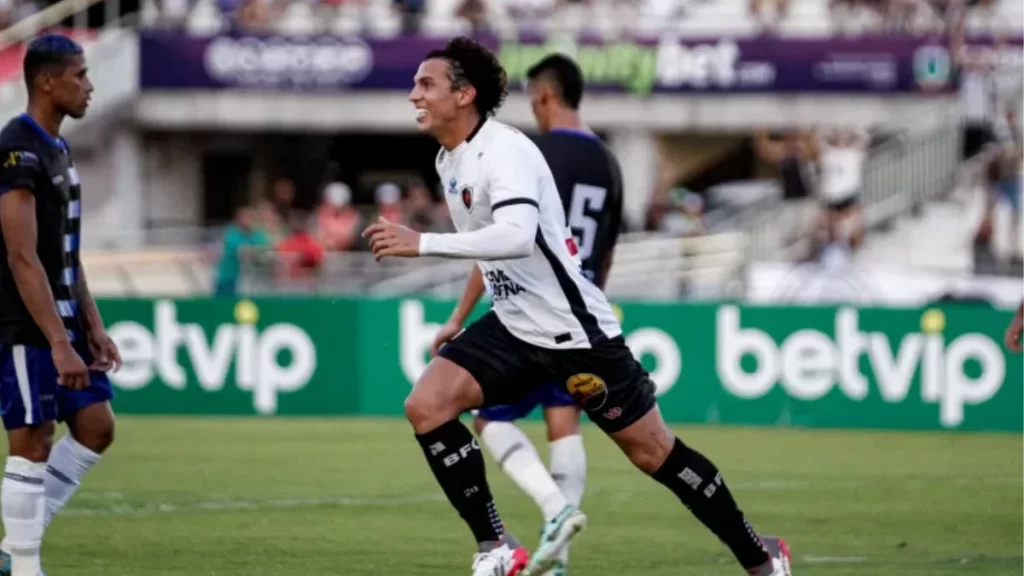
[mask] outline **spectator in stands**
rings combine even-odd
[[[305,214],[294,212],[289,219],[289,233],[276,247],[283,268],[282,272],[285,280],[300,280],[312,278],[323,263],[325,256],[325,252],[323,247],[311,231],[310,220]]]
[[[274,18],[274,10],[269,0],[243,0],[234,13],[234,21],[236,26],[240,31],[247,32],[253,32],[266,30]]]
[[[374,197],[377,209],[378,215],[392,222],[404,222],[401,202],[402,196],[401,189],[394,183],[387,182],[380,185],[376,188]]]
[[[489,26],[487,8],[487,6],[484,0],[462,0],[456,12],[456,16],[467,21],[471,25],[473,32],[482,32],[488,30]]]
[[[419,31],[419,24],[426,8],[426,0],[393,0],[396,9],[400,12],[402,20],[402,31],[406,34],[414,34]]]
[[[674,237],[682,237],[702,235],[708,231],[704,219],[704,200],[700,195],[683,188],[674,188],[665,194],[657,195],[649,211],[647,229],[661,232]]]
[[[783,203],[783,210],[779,224],[781,230],[789,230],[793,236],[787,242],[794,242],[806,236],[807,221],[813,216],[813,193],[815,178],[815,147],[812,134],[799,130],[791,130],[785,133],[780,140],[774,138],[765,130],[756,131],[753,143],[756,155],[764,162],[778,169]]]
[[[987,226],[990,232],[994,224],[996,208],[1000,202],[1009,206],[1011,218],[1010,225],[1007,229],[1007,245],[1011,250],[1009,260],[1018,264],[1021,260],[1021,213],[1022,191],[1021,187],[1022,169],[1022,147],[1021,134],[1015,111],[1011,108],[1005,115],[1003,121],[998,123],[995,132],[998,142],[994,147],[987,165],[986,184],[986,210],[983,219],[983,228]]]
[[[407,191],[405,223],[411,228],[422,233],[448,231],[443,223],[448,220],[445,207],[435,200],[429,189],[421,182],[414,182]]]
[[[262,258],[271,246],[269,239],[256,225],[256,216],[252,207],[244,206],[237,210],[235,221],[226,229],[222,242],[222,247],[216,275],[215,296],[235,296],[243,265],[259,267],[263,262]]]
[[[860,246],[863,234],[863,221],[860,197],[864,167],[871,139],[865,130],[838,128],[819,131],[815,144],[815,154],[819,167],[819,212],[816,219],[815,232],[820,247],[832,241],[843,243],[851,250]]]
[[[549,21],[556,8],[556,0],[505,0],[505,7],[509,15],[517,24],[522,29],[529,29],[538,30],[542,29],[545,22]]]
[[[352,249],[359,237],[359,233],[362,228],[360,215],[358,211],[351,203],[351,189],[346,184],[339,182],[329,183],[325,188],[323,201],[316,213],[317,225],[317,236],[327,251],[348,251]]]
[[[284,176],[275,180],[272,185],[272,191],[270,200],[261,202],[258,207],[259,217],[259,225],[268,238],[275,244],[288,234],[287,224],[290,220],[295,196],[295,187],[293,182]]]
[[[790,0],[750,0],[749,5],[750,12],[754,19],[758,21],[765,31],[772,31],[776,30],[780,22],[785,19],[788,15]]]

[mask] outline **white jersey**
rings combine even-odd
[[[564,211],[554,178],[541,152],[527,136],[514,128],[494,120],[486,120],[468,140],[450,152],[443,149],[438,154],[436,166],[445,190],[445,196],[457,234],[425,234],[421,236],[420,254],[477,259],[498,319],[517,338],[543,348],[554,349],[590,348],[592,342],[621,335],[621,328],[603,292],[585,278],[572,234],[566,223]]]
[[[845,201],[859,193],[862,185],[864,166],[867,154],[866,150],[858,146],[837,147],[821,142],[820,166],[821,170],[819,183],[820,197],[827,202],[834,203]]]

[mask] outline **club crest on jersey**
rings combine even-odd
[[[464,205],[467,211],[471,212],[473,204],[473,192],[472,188],[468,186],[464,186],[461,190],[461,198]]]

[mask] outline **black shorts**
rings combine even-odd
[[[491,310],[441,349],[439,355],[466,369],[482,387],[484,398],[484,407],[514,403],[539,385],[551,381],[559,383],[588,414],[591,420],[607,433],[620,431],[643,417],[656,405],[655,388],[648,374],[634,357],[621,336],[594,343],[590,349],[553,350],[539,347],[515,338]]]
[[[859,192],[839,201],[830,201],[824,203],[827,210],[834,212],[842,212],[855,207],[859,205]]]
[[[969,160],[982,152],[987,144],[994,141],[995,139],[991,126],[979,123],[966,123],[963,128],[962,155],[962,160]]]

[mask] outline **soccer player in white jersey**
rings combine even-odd
[[[527,74],[532,111],[541,134],[534,140],[552,172],[570,228],[578,247],[583,275],[602,289],[606,282],[621,224],[623,187],[620,167],[613,154],[595,134],[585,129],[578,112],[584,91],[583,73],[572,59],[562,54],[552,54],[531,67]],[[548,381],[534,388],[515,404],[489,406],[475,412],[474,426],[480,439],[501,467],[540,508],[545,522],[554,518],[569,504],[580,506],[586,482],[586,455],[580,428],[580,408],[561,381]],[[462,297],[448,320],[435,337],[432,354],[461,332],[467,318],[484,292],[485,284],[479,267],[474,267]],[[550,472],[541,459],[537,449],[515,422],[529,415],[539,406],[543,409],[550,452]],[[561,550],[556,566],[544,576],[563,576],[567,573],[569,546]]]
[[[572,504],[544,526],[541,545],[528,562],[526,552],[504,529],[487,484],[484,462],[474,436],[458,419],[463,412],[484,406],[512,403],[545,381],[557,379],[638,468],[671,490],[694,515],[728,546],[750,576],[789,576],[789,550],[782,539],[758,537],[740,510],[717,469],[708,459],[676,438],[664,422],[656,403],[653,383],[626,346],[617,320],[601,290],[582,275],[577,247],[568,229],[554,178],[537,146],[520,132],[491,118],[507,95],[507,77],[494,55],[471,39],[457,38],[427,56],[417,71],[411,96],[420,130],[432,135],[442,144],[436,162],[457,233],[426,235],[381,219],[363,231],[376,258],[434,256],[476,260],[492,293],[493,309],[442,348],[424,371],[405,403],[405,411],[433,473],[452,504],[472,531],[480,548],[473,561],[473,576],[536,576],[552,568],[562,548],[587,525],[585,516]]]

